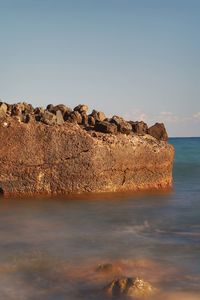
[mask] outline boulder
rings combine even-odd
[[[107,133],[116,134],[117,132],[117,126],[115,124],[104,121],[99,121],[95,123],[95,125],[94,130],[100,132]]]
[[[125,134],[130,134],[130,133],[132,130],[132,126],[121,117],[115,116],[112,117],[110,122],[116,124],[118,131]]]
[[[7,105],[5,103],[1,102],[0,105],[0,119],[5,118],[6,117],[7,109]]]
[[[25,108],[23,103],[16,103],[18,104],[13,104],[11,110],[11,115],[14,116],[20,116],[22,115]]]
[[[95,124],[95,118],[93,116],[89,115],[88,118],[88,123],[90,126],[94,126]]]
[[[101,112],[97,112],[97,117],[99,121],[103,121],[107,118],[106,117],[104,113],[100,111]]]
[[[33,106],[31,104],[24,102],[21,104],[23,105],[23,109],[22,113],[25,114],[32,113],[34,110]]]
[[[61,111],[59,110],[57,110],[56,113],[57,123],[58,125],[62,125],[64,122],[63,116]]]
[[[57,121],[56,115],[52,113],[47,110],[46,110],[42,116],[41,117],[40,121],[47,125],[54,125],[58,122]]]
[[[59,104],[55,106],[51,105],[49,105],[48,111],[50,111],[52,113],[56,114],[57,111],[60,110],[63,116],[64,116],[66,112],[71,113],[72,111],[71,109],[63,104]]]
[[[92,116],[95,120],[96,121],[103,121],[107,118],[106,117],[104,113],[99,111],[93,110],[91,114],[89,115]]]
[[[72,111],[69,116],[68,119],[68,121],[72,122],[70,123],[74,123],[81,124],[82,122],[82,115],[77,111]]]
[[[156,123],[148,129],[148,134],[154,137],[159,140],[166,141],[168,140],[168,136],[167,132],[163,123]]]
[[[88,106],[84,104],[82,104],[84,105],[80,104],[74,108],[74,111],[78,111],[80,114],[85,113],[87,113],[88,109]]]
[[[132,130],[134,133],[143,135],[148,133],[148,127],[146,123],[142,121],[138,121],[134,122],[133,121],[129,121],[129,125],[130,123],[132,127]]]
[[[43,107],[36,107],[33,112],[34,112],[35,115],[42,114],[44,114],[45,110]]]
[[[106,293],[110,296],[115,297],[126,296],[130,297],[139,298],[149,297],[155,295],[157,291],[157,289],[153,287],[150,283],[146,282],[142,279],[136,278],[131,278],[123,277],[125,278],[116,279],[111,282],[105,289]]]
[[[88,117],[86,113],[82,113],[82,125],[83,125],[87,127],[88,125]]]

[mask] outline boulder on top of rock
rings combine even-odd
[[[57,104],[54,108],[56,114],[57,110],[60,110],[63,116],[64,116],[64,115],[66,112],[71,113],[72,111],[72,109],[63,104],[58,104],[58,106]]]
[[[149,297],[154,295],[157,293],[157,289],[153,287],[150,283],[144,281],[144,280],[137,278],[129,278],[123,277],[125,278],[116,279],[111,282],[105,289],[106,293],[110,296],[115,297],[126,296],[130,297],[139,298]]]
[[[57,110],[56,113],[57,123],[58,125],[62,125],[64,122],[63,116],[61,111],[59,110]]]
[[[148,134],[154,137],[159,140],[166,141],[168,140],[168,136],[167,132],[163,123],[156,123],[148,129]]]
[[[117,132],[117,127],[114,123],[110,123],[105,121],[99,121],[95,123],[95,125],[94,130],[100,132],[107,133],[116,134]]]
[[[77,111],[72,111],[69,116],[67,120],[73,123],[81,124],[82,122],[82,118],[81,114]]]
[[[129,121],[129,125],[130,123],[132,127],[132,130],[134,133],[143,135],[148,133],[148,127],[146,123],[142,121],[138,121],[134,122],[133,121]]]
[[[63,104],[59,104],[55,106],[54,106],[51,104],[50,103],[47,107],[47,110],[52,113],[54,113],[56,116],[56,112],[59,110],[60,110],[63,116],[63,118],[66,112],[71,113],[72,111],[71,109]]]
[[[130,133],[132,130],[132,126],[121,117],[117,116],[114,116],[112,117],[110,122],[116,124],[118,131],[125,134],[130,134]]]
[[[74,111],[78,111],[80,114],[85,113],[87,113],[88,109],[88,106],[84,104],[80,104],[74,108]]]
[[[1,102],[0,103],[0,119],[5,118],[6,117],[7,109],[7,105],[5,103]]]
[[[96,121],[104,121],[106,118],[105,114],[103,112],[99,111],[93,110],[91,114],[88,116],[92,116],[95,120]]]
[[[52,113],[47,110],[46,110],[42,116],[41,117],[40,121],[47,125],[55,125],[57,121],[56,115]]]

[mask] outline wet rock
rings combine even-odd
[[[0,119],[5,118],[6,117],[7,109],[7,105],[5,103],[1,102],[0,103]]]
[[[138,121],[134,122],[133,121],[129,121],[129,125],[130,123],[132,127],[132,131],[137,134],[143,135],[148,133],[148,127],[146,123],[142,121]]]
[[[57,121],[56,115],[46,110],[42,116],[41,117],[40,121],[47,125],[54,125],[58,122]]]
[[[99,121],[101,122],[96,122],[95,125],[94,130],[100,132],[107,133],[116,134],[117,132],[117,126],[115,124],[104,121]]]
[[[56,113],[57,123],[58,125],[62,125],[64,122],[63,116],[61,111],[59,110],[57,110]]]
[[[156,123],[148,129],[148,134],[149,134],[159,140],[166,141],[168,140],[168,136],[167,132],[163,123]]]
[[[84,104],[82,104],[84,105],[80,104],[74,108],[74,111],[78,111],[80,114],[85,113],[87,113],[88,109],[88,106]]]
[[[110,122],[116,124],[118,131],[125,134],[130,134],[130,133],[132,130],[132,126],[121,117],[115,116],[112,117]]]
[[[157,291],[150,283],[146,282],[142,279],[136,278],[128,278],[124,277],[124,278],[117,279],[112,281],[105,289],[106,293],[111,296],[114,297],[126,296],[138,298],[143,298],[155,295]]]
[[[68,118],[68,122],[69,121],[73,123],[81,124],[82,122],[82,118],[81,114],[77,111],[72,111],[72,114],[71,112]]]

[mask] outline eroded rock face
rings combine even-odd
[[[136,278],[128,278],[124,277],[124,278],[117,279],[112,281],[105,289],[106,293],[110,296],[116,297],[125,296],[133,297],[138,299],[139,298],[144,298],[155,295],[157,291],[150,283],[146,282],[142,279]]]
[[[174,151],[173,147],[165,142],[161,142],[157,140],[149,135],[142,136],[118,134],[116,135],[83,130],[78,124],[66,122],[61,126],[57,125],[49,126],[40,122],[21,123],[12,118],[8,118],[6,128],[0,123],[0,185],[5,195],[40,194],[52,194],[73,193],[96,192],[133,191],[149,189],[158,189],[171,187],[172,183],[172,168]]]
[[[49,104],[46,109],[41,107],[34,108],[25,102],[10,105],[0,102],[0,188],[5,195],[40,194],[51,194],[97,192],[132,191],[167,188],[172,186],[172,170],[174,151],[173,147],[165,142],[167,134],[163,124],[156,124],[148,129],[147,125],[142,122],[126,122],[123,118],[116,116],[110,119],[105,118],[104,113],[93,110],[91,114],[87,115],[88,106],[79,104],[73,111],[63,104],[55,105]],[[133,126],[137,126],[139,133],[133,131]]]

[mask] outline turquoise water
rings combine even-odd
[[[130,276],[139,275],[150,281],[164,291],[175,293],[179,291],[194,293],[200,298],[200,148],[200,138],[173,138],[169,140],[174,146],[176,151],[174,167],[174,187],[172,192],[130,195],[117,194],[109,195],[101,195],[97,198],[71,199],[70,198],[9,200],[1,199],[0,206],[0,290],[2,299],[7,300],[17,299],[22,300],[56,300],[107,299],[106,295],[101,292],[104,286],[110,282],[115,274],[109,274],[105,276],[97,274],[96,269],[99,263],[111,262],[115,266],[121,268],[123,275]]]

